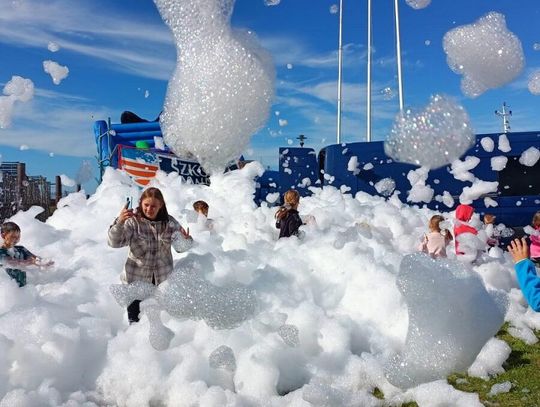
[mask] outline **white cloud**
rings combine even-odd
[[[114,17],[118,15],[111,10],[106,13],[97,2],[74,2],[66,0],[35,0],[18,3],[14,6],[4,6],[0,15],[0,42],[15,46],[46,48],[49,42],[62,43],[62,49],[109,62],[111,66],[118,70],[146,77],[168,80],[173,68],[176,54],[171,34],[165,24],[157,24],[134,15],[125,15],[130,11],[116,10],[122,13],[122,18]],[[107,7],[114,8],[114,3]]]
[[[259,37],[263,46],[271,52],[276,66],[284,66],[291,64],[296,67],[300,66],[312,68],[336,68],[338,64],[337,53],[337,49],[329,51],[325,53],[320,53],[310,50],[296,39],[288,37],[277,36]],[[366,58],[366,51],[364,47],[358,44],[350,43],[343,46],[343,59],[345,67],[356,66],[364,62]]]
[[[52,92],[44,92],[38,89],[33,100],[19,107],[14,114],[11,128],[0,130],[0,145],[18,148],[22,145],[33,150],[40,150],[70,156],[77,156],[86,157],[95,155],[96,150],[92,129],[93,117],[107,117],[110,113],[110,109],[90,107],[83,102],[78,101],[69,95],[63,98],[61,93],[55,92],[55,100],[50,99]],[[44,94],[48,96],[39,96]]]

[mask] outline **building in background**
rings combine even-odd
[[[26,163],[18,162],[4,162],[0,164],[0,219],[2,222],[15,214],[21,210],[27,210],[33,206],[40,206],[45,210],[37,216],[38,219],[44,221],[53,213],[56,208],[57,201],[61,195],[61,183],[57,180],[56,184],[51,184],[44,176],[26,176]]]

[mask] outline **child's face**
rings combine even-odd
[[[143,199],[141,203],[142,205],[142,210],[144,214],[147,218],[151,220],[155,220],[160,210],[163,205],[162,204],[158,199],[152,197],[148,197],[144,199]]]
[[[10,231],[12,232],[2,233],[1,236],[3,238],[4,242],[3,246],[7,248],[10,248],[16,245],[20,240],[20,232],[16,231]]]
[[[206,218],[208,215],[208,209],[202,208],[200,208],[195,211],[200,214],[205,216]]]

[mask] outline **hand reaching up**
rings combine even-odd
[[[513,258],[514,263],[518,262],[529,257],[529,251],[526,239],[524,237],[520,239],[514,239],[507,248],[511,254]]]

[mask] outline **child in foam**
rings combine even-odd
[[[459,204],[455,211],[456,223],[454,229],[455,247],[456,255],[461,255],[466,254],[459,249],[458,236],[465,233],[470,233],[476,235],[479,233],[476,229],[468,223],[471,219],[474,212],[474,208],[469,205]]]
[[[20,287],[26,286],[26,272],[19,268],[30,265],[43,266],[50,266],[55,263],[51,261],[44,261],[39,257],[33,254],[24,247],[16,244],[20,241],[21,233],[21,229],[15,222],[5,222],[1,227],[0,234],[3,240],[0,250],[0,262],[5,265],[14,267],[5,267],[6,272],[11,278],[15,280]]]
[[[529,258],[529,252],[526,240],[527,239],[524,238],[520,239],[514,239],[508,247],[508,249],[512,256],[515,264],[516,276],[522,292],[529,305],[534,311],[539,312],[540,310],[540,278],[537,276],[535,267],[533,263]]]
[[[213,220],[208,218],[209,207],[208,203],[202,200],[197,201],[193,203],[193,208],[195,212],[199,215],[204,217],[204,226],[209,230],[213,229]]]
[[[279,238],[293,236],[299,236],[299,228],[303,223],[297,210],[300,198],[298,191],[290,189],[284,195],[284,205],[275,213],[276,223],[276,228],[280,229]]]
[[[531,245],[530,246],[530,252],[532,261],[536,263],[537,266],[540,266],[540,211],[537,211],[533,217],[532,224],[533,229],[534,227],[534,232],[530,236]]]
[[[429,233],[425,234],[419,249],[433,258],[447,258],[446,247],[451,240],[453,239],[451,233],[446,229],[441,229],[440,223],[444,221],[444,217],[440,215],[433,215],[429,222]]]
[[[173,217],[168,214],[164,199],[160,189],[151,187],[145,190],[140,197],[138,208],[134,211],[125,206],[109,229],[108,236],[108,244],[114,248],[129,246],[129,252],[121,279],[126,283],[131,283],[135,281],[144,281],[152,284],[158,285],[167,279],[173,268],[173,262],[171,250],[171,244],[177,252],[188,250],[192,245],[193,241],[189,233],[189,229],[185,230]],[[129,323],[139,322],[140,300],[135,300],[127,307]],[[181,241],[178,246],[174,241]]]
[[[495,222],[496,216],[492,214],[484,214],[483,219],[484,227],[487,237],[487,243],[489,247],[495,247],[499,245],[498,235],[501,233],[495,228]]]

